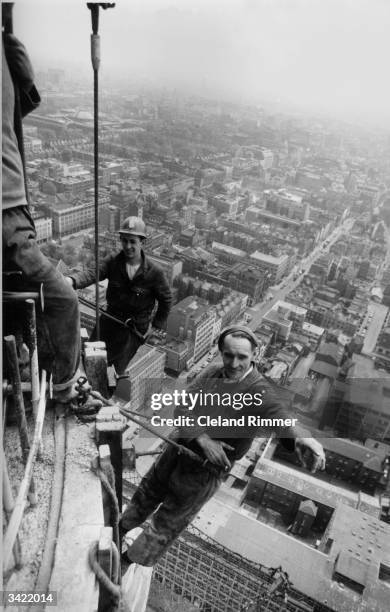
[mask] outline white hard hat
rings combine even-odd
[[[126,218],[123,222],[119,231],[120,234],[127,234],[136,235],[141,237],[146,238],[146,228],[145,224],[141,218],[135,216],[131,216]]]

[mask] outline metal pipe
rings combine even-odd
[[[131,318],[124,321],[106,312],[106,311],[99,307],[99,313],[103,316],[124,327],[129,330],[137,336],[143,343],[147,341],[148,335],[148,331],[144,334],[138,331],[134,323]],[[90,306],[94,306],[92,302],[81,297],[78,297],[79,301],[83,304]]]
[[[95,287],[95,299],[96,339],[100,341],[100,328],[99,305],[100,301],[99,290],[99,268],[100,264],[99,257],[99,210],[98,203],[99,199],[98,164],[98,158],[99,154],[98,147],[98,113],[99,109],[98,100],[98,72],[100,64],[100,38],[98,34],[99,16],[99,4],[89,3],[87,5],[91,12],[92,27],[91,42],[91,60],[93,69],[94,81],[93,91],[94,95],[94,212],[95,258],[95,268],[96,272]]]
[[[2,389],[3,395],[7,396],[13,394],[13,385],[9,384],[7,380],[4,380],[3,383]],[[23,393],[27,393],[31,392],[32,387],[31,382],[23,382],[25,381],[21,382],[21,388]],[[48,390],[50,385],[46,384],[46,390]]]
[[[96,339],[100,341],[100,325],[99,308],[100,304],[99,287],[99,268],[100,264],[99,253],[99,211],[98,202],[99,198],[98,189],[99,189],[98,182],[98,73],[97,69],[94,69],[94,196],[95,218],[95,262],[96,270],[95,293],[95,306],[96,328]],[[91,39],[91,45],[93,36],[92,34]]]
[[[114,4],[104,3],[95,3],[89,2],[86,7],[91,11],[92,34],[91,35],[91,59],[94,76],[94,203],[95,221],[94,225],[95,241],[95,268],[96,272],[95,289],[95,307],[96,329],[96,337],[99,342],[100,338],[99,301],[99,233],[99,215],[98,202],[99,198],[98,169],[99,150],[98,149],[98,114],[99,110],[98,95],[98,72],[100,65],[100,38],[98,33],[99,23],[99,10],[100,6],[105,9],[115,6]]]
[[[157,431],[154,427],[143,422],[137,418],[133,416],[133,412],[125,408],[120,408],[120,413],[127,417],[130,420],[139,425],[154,435],[160,438],[177,449],[178,454],[184,454],[210,471],[215,472],[222,473],[219,469],[208,461],[195,453],[188,448],[178,443]]]
[[[8,366],[10,373],[13,392],[14,405],[16,414],[23,459],[25,465],[27,464],[30,447],[27,424],[22,390],[20,376],[15,338],[12,334],[4,338],[7,356]],[[33,478],[31,478],[29,500],[32,505],[36,505],[37,501],[34,482]]]
[[[40,292],[25,292],[7,291],[2,292],[2,298],[5,303],[16,301],[36,300],[40,300]]]

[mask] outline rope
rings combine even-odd
[[[98,466],[97,459],[92,461],[91,468],[101,480],[102,485],[108,494],[110,500],[111,510],[111,522],[113,523],[114,539],[116,541],[111,543],[113,557],[112,574],[112,580],[108,577],[106,573],[100,565],[97,558],[98,554],[98,544],[97,542],[92,545],[89,552],[89,563],[99,582],[102,586],[111,596],[113,606],[112,612],[124,610],[124,605],[121,601],[121,594],[120,583],[121,579],[119,549],[120,551],[119,520],[120,515],[119,506],[115,490],[115,475],[111,463],[102,469]]]
[[[119,551],[120,547],[119,526],[120,511],[119,505],[115,489],[115,475],[111,464],[103,470],[92,461],[92,469],[99,477],[104,488],[108,494],[112,512],[111,517],[113,525],[114,539],[116,545]]]
[[[138,330],[131,316],[124,321],[113,315],[109,313],[101,307],[99,306],[98,310],[101,316],[103,316],[124,327],[132,333],[143,343],[145,343],[148,337],[148,331],[144,335]],[[89,300],[78,295],[79,302],[83,304],[92,308],[95,308],[95,304]]]
[[[119,610],[119,607],[121,603],[121,588],[111,580],[98,562],[98,542],[93,542],[89,550],[88,556],[90,567],[94,572],[98,581],[101,585],[111,596],[113,607],[112,612]],[[114,564],[119,569],[119,555],[118,550],[112,541],[112,548]],[[115,571],[119,575],[118,569]]]

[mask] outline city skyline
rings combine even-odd
[[[181,92],[251,104],[269,103],[282,112],[288,108],[306,112],[323,114],[358,123],[390,129],[390,86],[385,77],[385,62],[390,50],[387,33],[390,26],[390,5],[382,0],[329,0],[325,2],[302,0],[219,1],[153,0],[145,4],[138,0],[134,2],[117,2],[115,8],[100,13],[102,87],[109,78],[124,84],[140,80],[159,87],[176,88]],[[26,45],[36,68],[63,67],[86,74],[91,73],[89,39],[91,30],[90,15],[84,4],[76,0],[51,2],[22,0],[16,3],[14,11],[14,32]]]

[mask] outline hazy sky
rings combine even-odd
[[[309,109],[359,117],[390,127],[390,0],[118,0],[115,8],[100,12],[100,29],[102,49],[102,77],[109,71],[124,80],[142,78],[159,85],[188,87],[204,95],[232,96],[243,101],[253,102],[265,95],[303,106]],[[14,12],[14,31],[26,44],[37,68],[69,64],[75,69],[90,70],[89,35],[91,31],[90,13],[81,0],[18,0]]]

